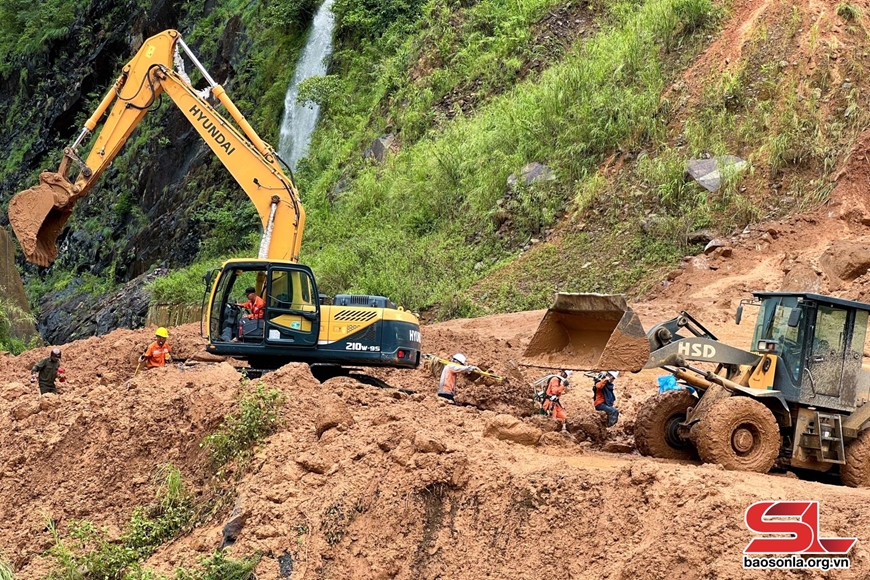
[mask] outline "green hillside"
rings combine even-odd
[[[300,98],[320,104],[322,115],[308,155],[295,175],[308,215],[302,258],[315,269],[321,291],[382,294],[433,319],[545,307],[556,290],[644,293],[685,255],[702,249],[688,244],[689,234],[700,229],[727,234],[750,223],[806,209],[825,200],[831,188],[830,176],[868,120],[861,103],[865,14],[845,3],[834,12],[839,44],[828,41],[816,17],[800,7],[773,7],[732,43],[735,59],[699,60],[734,15],[729,4],[700,0],[596,1],[522,0],[438,1],[336,0],[336,47],[327,76],[305,81]],[[190,4],[116,3],[107,11],[86,3],[1,1],[0,100],[6,131],[0,142],[6,154],[0,168],[1,208],[14,193],[35,183],[39,169],[53,166],[130,54],[130,38],[176,26],[262,136],[276,146],[284,96],[316,5],[313,1]],[[97,303],[123,284],[161,265],[171,273],[153,282],[153,300],[199,304],[204,270],[227,257],[252,254],[256,248],[258,221],[250,203],[222,166],[207,154],[176,111],[166,105],[148,116],[90,196],[76,208],[60,259],[48,270],[21,265],[29,296],[50,340],[75,337],[73,305]],[[712,194],[684,177],[688,159],[736,154],[749,162],[746,172],[725,175],[723,188]],[[378,137],[389,138],[392,150],[381,163],[363,155]],[[528,184],[518,175],[530,164],[543,164],[546,179]]]

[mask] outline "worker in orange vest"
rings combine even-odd
[[[543,410],[557,420],[565,422],[567,417],[563,407],[560,401],[560,396],[564,394],[568,385],[567,371],[562,370],[559,375],[553,375],[548,382],[542,405]]]
[[[449,364],[444,365],[441,375],[437,395],[450,401],[454,402],[456,379],[458,374],[469,374],[479,369],[472,365],[466,365],[467,360],[464,354],[460,353],[456,353],[452,358]]]
[[[167,342],[168,336],[168,332],[165,327],[161,327],[156,330],[155,334],[156,340],[150,344],[146,351],[139,359],[140,363],[145,362],[148,369],[164,366],[166,362],[171,362],[171,348]]]
[[[615,402],[616,398],[614,391],[614,381],[619,375],[619,371],[608,371],[594,378],[596,379],[593,387],[594,399],[593,403],[596,410],[606,412],[608,419],[607,426],[610,427],[617,423],[619,415],[619,410],[613,406]]]

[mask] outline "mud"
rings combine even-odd
[[[40,176],[40,183],[15,195],[9,202],[8,217],[25,256],[28,261],[40,266],[48,266],[57,258],[58,252],[56,241],[71,213],[72,207],[67,205],[70,195],[69,184],[59,173],[43,172]]]
[[[508,377],[508,382],[488,386],[460,378],[456,406],[435,397],[438,379],[423,371],[371,370],[393,385],[414,388],[415,396],[368,386],[340,377],[318,385],[305,365],[288,365],[263,377],[264,384],[286,394],[282,428],[260,446],[253,471],[240,479],[235,500],[189,533],[157,550],[146,567],[168,576],[176,566],[192,566],[223,543],[226,523],[242,521],[228,555],[265,554],[256,572],[259,578],[276,578],[292,559],[294,578],[539,578],[542,574],[578,578],[660,578],[677,571],[689,578],[742,578],[741,551],[751,537],[742,516],[749,504],[766,499],[822,498],[822,533],[860,538],[851,569],[837,578],[859,578],[870,571],[861,542],[870,539],[870,526],[863,516],[870,491],[841,488],[784,477],[726,472],[714,466],[643,458],[631,452],[636,412],[655,391],[656,370],[620,376],[615,385],[621,421],[608,431],[591,405],[591,380],[573,375],[563,402],[569,417],[568,432],[558,432],[543,417],[531,417],[530,382],[547,372],[515,364],[540,318],[540,311],[428,326],[423,329],[424,350],[444,356],[463,351],[471,363]],[[54,563],[46,553],[53,541],[44,524],[50,517],[64,534],[73,519],[88,518],[117,538],[135,506],[153,502],[155,466],[172,461],[199,498],[208,498],[210,472],[200,443],[232,408],[240,377],[229,363],[193,363],[203,346],[196,324],[170,328],[170,343],[177,358],[190,360],[189,365],[135,373],[135,359],[152,338],[154,329],[122,330],[62,347],[69,380],[58,396],[38,397],[26,381],[30,368],[48,349],[0,359],[0,429],[8,435],[0,451],[0,502],[19,507],[0,516],[4,552],[13,562],[18,580],[44,579]],[[665,301],[638,305],[645,326],[671,317],[678,304]],[[732,340],[742,331],[727,318],[711,322],[711,329]],[[716,318],[716,309],[698,311],[703,322]],[[492,431],[500,422],[508,426],[503,440]],[[692,550],[682,549],[687,532],[692,535]]]
[[[638,371],[644,367],[649,357],[649,346],[643,327],[636,315],[626,304],[623,296],[613,295],[559,293],[552,308],[547,311],[523,356],[523,363],[532,366],[578,370],[605,370]]]

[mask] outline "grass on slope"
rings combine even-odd
[[[518,240],[527,240],[554,222],[556,214],[574,197],[580,184],[604,156],[618,147],[645,141],[658,130],[659,97],[666,81],[663,63],[667,52],[678,48],[687,38],[716,22],[718,11],[708,0],[650,0],[642,4],[624,2],[611,6],[611,25],[536,78],[521,83],[480,110],[473,118],[460,117],[404,148],[384,166],[362,166],[351,182],[350,189],[332,200],[323,180],[311,184],[305,199],[309,212],[309,226],[303,248],[305,261],[313,267],[324,290],[382,293],[415,310],[439,304],[441,317],[471,314],[475,307],[461,293],[497,262],[511,256]],[[522,188],[507,195],[506,178],[533,160],[552,167],[558,179],[542,188]],[[513,225],[507,240],[498,236],[498,210],[507,204]]]

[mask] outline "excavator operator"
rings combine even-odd
[[[245,294],[248,299],[248,302],[236,304],[240,307],[250,311],[250,316],[247,318],[259,320],[263,318],[266,305],[264,299],[256,295],[256,291],[254,287],[249,287],[245,290]]]

